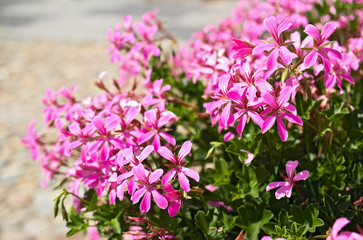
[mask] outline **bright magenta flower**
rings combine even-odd
[[[162,179],[162,183],[164,186],[172,180],[177,173],[179,180],[179,182],[181,187],[185,192],[189,192],[190,190],[190,186],[188,178],[184,175],[186,175],[192,178],[196,181],[199,182],[199,174],[195,171],[185,167],[183,166],[187,163],[184,159],[185,156],[190,153],[192,145],[191,141],[186,141],[182,146],[177,156],[171,152],[168,148],[164,147],[160,148],[158,153],[166,159],[172,162],[173,162],[174,166],[173,167],[169,172],[164,175]]]
[[[146,142],[151,139],[153,139],[152,144],[154,147],[155,151],[158,151],[161,145],[160,138],[162,138],[172,145],[176,145],[175,138],[168,134],[164,132],[161,128],[168,123],[175,121],[177,118],[173,112],[167,111],[163,111],[161,112],[156,109],[153,109],[146,111],[144,115],[145,131],[139,134],[141,135],[138,138],[138,144],[142,144]]]
[[[156,203],[161,209],[165,209],[168,205],[168,202],[165,197],[160,194],[155,186],[159,179],[163,173],[163,169],[158,169],[153,172],[146,171],[143,165],[140,164],[132,169],[136,177],[141,183],[138,190],[132,195],[131,200],[134,204],[140,201],[140,199],[144,196],[143,200],[141,202],[140,207],[140,211],[145,212],[149,212],[151,205],[151,197],[153,197]]]
[[[267,185],[266,190],[266,191],[270,191],[271,190],[279,187],[275,194],[276,198],[276,199],[280,199],[285,196],[289,198],[291,197],[292,189],[292,188],[295,184],[296,181],[306,180],[309,176],[309,171],[305,170],[296,174],[294,172],[298,164],[297,160],[293,161],[287,161],[286,165],[287,179],[284,175],[285,181],[272,182]]]
[[[288,102],[293,91],[293,87],[287,86],[288,85],[283,85],[282,89],[278,88],[275,92],[274,96],[268,92],[263,92],[261,97],[258,101],[257,105],[263,105],[265,104],[269,106],[260,114],[266,118],[262,126],[262,133],[267,132],[275,123],[277,121],[278,130],[281,140],[285,142],[287,140],[288,134],[286,128],[282,119],[286,119],[290,122],[298,124],[303,125],[302,119],[297,115],[296,109],[293,105]]]

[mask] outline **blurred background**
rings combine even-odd
[[[37,129],[41,129],[42,115],[42,106],[41,101],[47,89],[54,88],[77,86],[76,94],[77,98],[95,95],[99,92],[93,84],[102,70],[117,73],[116,66],[111,66],[106,50],[108,45],[106,34],[107,28],[112,28],[127,14],[132,14],[135,19],[139,20],[144,12],[159,8],[158,17],[165,22],[165,26],[183,43],[187,41],[191,33],[202,28],[207,24],[217,24],[219,20],[230,15],[231,8],[237,5],[237,0],[104,0],[0,0],[0,240],[63,240],[67,229],[61,217],[53,218],[53,200],[58,191],[52,191],[52,182],[45,190],[40,187],[43,177],[39,162],[33,162],[27,149],[23,148],[20,141],[26,134],[28,122],[33,118],[37,119]],[[69,239],[86,239],[80,234]],[[109,78],[118,76],[110,74]]]

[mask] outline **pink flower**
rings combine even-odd
[[[309,68],[316,63],[319,57],[321,58],[324,64],[325,71],[329,74],[331,70],[329,55],[331,57],[342,59],[342,56],[340,52],[334,49],[325,47],[326,44],[324,44],[328,37],[335,31],[336,27],[333,23],[327,22],[324,26],[321,33],[319,31],[316,27],[310,24],[307,25],[304,31],[306,33],[310,36],[314,38],[314,49],[309,53],[308,53],[304,59],[304,67]]]
[[[155,198],[154,199],[156,203],[161,209],[165,209],[168,205],[168,202],[165,197],[160,194],[157,190],[155,185],[163,173],[163,169],[158,169],[153,172],[146,171],[143,165],[139,163],[139,165],[133,168],[134,175],[136,176],[137,180],[143,183],[139,185],[139,189],[132,194],[131,200],[134,204],[140,201],[140,199],[144,196],[143,200],[141,202],[140,207],[140,211],[145,212],[149,212],[151,205],[151,198]]]
[[[268,31],[274,39],[274,42],[264,43],[257,46],[253,49],[253,55],[259,54],[265,51],[270,51],[269,55],[267,59],[267,69],[272,70],[276,66],[279,55],[283,63],[287,65],[292,62],[292,53],[283,45],[283,41],[281,35],[281,33],[290,28],[292,24],[287,17],[282,23],[278,24],[274,16],[265,19],[264,24]]]
[[[232,39],[232,49],[236,51],[236,52],[233,56],[234,59],[243,58],[247,56],[252,53],[252,51],[254,47],[253,45],[245,41],[236,39]]]
[[[182,197],[181,193],[177,191],[168,183],[164,188],[163,190],[166,192],[165,195],[164,195],[171,204],[170,204],[168,209],[168,213],[170,217],[174,217],[179,211],[181,206],[181,201]]]
[[[160,113],[160,117],[157,116],[159,111],[157,110],[159,109],[152,109],[150,110],[145,112],[144,119],[145,125],[145,129],[144,127],[145,132],[141,133],[138,139],[138,144],[142,144],[153,138],[152,144],[154,147],[155,151],[158,151],[161,145],[160,140],[160,138],[162,138],[172,145],[176,145],[175,138],[161,130],[160,128],[170,122],[172,122],[177,119],[177,118],[174,113],[173,113],[169,111],[164,111]]]
[[[286,165],[287,179],[284,175],[285,181],[272,182],[267,185],[266,190],[267,191],[269,191],[275,188],[280,188],[275,192],[276,199],[280,199],[285,196],[289,198],[291,197],[292,189],[292,188],[295,184],[296,181],[304,180],[308,178],[310,173],[306,170],[305,170],[296,174],[294,172],[298,164],[297,160],[293,161],[287,161]]]
[[[337,219],[333,225],[332,230],[331,228],[331,233],[327,238],[327,240],[361,240],[363,239],[363,235],[357,234],[359,233],[349,232],[342,232],[339,234],[338,234],[341,229],[350,222],[347,218],[342,217],[338,219]]]
[[[92,227],[88,227],[87,230],[87,240],[100,240],[102,239],[97,229],[97,227],[93,226]]]
[[[296,115],[296,108],[292,104],[288,103],[289,98],[293,91],[293,87],[285,85],[283,85],[282,89],[278,88],[275,92],[275,97],[268,92],[263,92],[261,98],[257,101],[257,105],[265,104],[269,106],[259,115],[266,116],[266,120],[264,122],[262,126],[262,133],[267,132],[275,123],[276,120],[277,122],[278,131],[281,139],[284,143],[287,139],[288,135],[286,128],[282,119],[284,118],[290,122],[298,124],[303,126],[303,123],[300,117]]]
[[[196,181],[199,182],[199,174],[195,171],[185,167],[183,166],[187,163],[184,159],[184,158],[191,150],[192,144],[190,141],[186,141],[182,146],[177,156],[171,152],[168,148],[162,146],[159,150],[159,154],[174,164],[173,168],[167,173],[163,176],[162,181],[162,183],[164,186],[172,180],[177,173],[179,181],[181,187],[185,192],[189,192],[190,190],[190,186],[188,178],[184,175],[186,175],[192,178]]]
[[[39,157],[40,151],[40,146],[38,140],[40,136],[37,132],[36,134],[35,125],[35,119],[34,119],[30,121],[28,128],[27,136],[21,140],[24,146],[28,147],[31,153],[33,160],[35,160]]]
[[[228,212],[232,212],[233,210],[233,208],[229,206],[225,205],[226,204],[222,201],[207,201],[207,204],[212,206],[215,207],[221,207],[225,208]]]
[[[124,164],[127,163],[131,163],[135,166],[139,165],[143,161],[151,154],[154,149],[154,147],[150,145],[146,147],[145,147],[139,155],[137,157],[135,154],[132,147],[128,147],[130,148],[124,150],[123,152],[123,156],[126,160],[127,161],[122,163]]]

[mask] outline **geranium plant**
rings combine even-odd
[[[96,84],[104,93],[83,99],[76,98],[75,87],[47,91],[44,101],[44,123],[50,131],[40,135],[35,129],[35,121],[31,121],[24,143],[30,150],[33,159],[39,159],[45,174],[44,187],[51,180],[59,180],[58,188],[60,193],[55,200],[54,215],[60,212],[69,229],[68,236],[87,230],[94,239],[104,237],[110,239],[310,239],[314,237],[333,239],[363,239],[362,225],[363,181],[363,84],[362,80],[363,38],[363,5],[361,1],[273,1],[241,1],[228,18],[224,19],[216,26],[209,25],[194,34],[186,45],[178,46],[175,39],[156,16],[156,10],[144,14],[141,21],[135,21],[128,15],[108,33],[110,61],[119,66],[120,73],[111,83],[105,80],[105,72],[101,73]],[[69,198],[74,202],[69,208],[64,200]]]

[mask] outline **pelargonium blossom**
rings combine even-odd
[[[143,200],[141,202],[140,207],[140,211],[145,212],[149,212],[151,205],[151,198],[153,198],[158,206],[162,209],[164,209],[168,206],[168,202],[164,196],[163,196],[157,191],[156,184],[163,173],[163,169],[158,169],[153,172],[146,171],[142,164],[140,164],[132,169],[137,179],[141,184],[138,185],[139,189],[132,194],[131,200],[134,204],[140,201],[140,199],[144,196]]]
[[[310,36],[314,38],[314,48],[305,56],[303,64],[305,68],[309,68],[316,63],[319,57],[321,58],[324,64],[325,71],[329,74],[331,70],[331,66],[329,57],[332,57],[342,59],[342,56],[340,52],[334,49],[325,47],[327,38],[335,31],[336,27],[333,23],[328,22],[324,26],[321,33],[319,31],[316,27],[310,24],[307,25],[304,31],[306,33]]]
[[[298,164],[297,160],[293,161],[287,161],[286,165],[286,169],[287,177],[283,176],[285,180],[286,181],[281,181],[273,182],[269,183],[266,188],[266,192],[276,188],[280,188],[275,192],[276,199],[281,199],[281,198],[286,196],[286,197],[290,198],[292,193],[292,189],[295,184],[296,181],[306,180],[309,176],[309,171],[305,170],[296,174],[294,172]]]
[[[155,150],[158,151],[161,145],[160,138],[162,138],[172,145],[176,145],[175,138],[165,132],[161,130],[161,127],[173,121],[177,120],[176,115],[170,111],[165,111],[167,110],[161,112],[156,109],[152,109],[145,112],[144,116],[144,120],[145,126],[142,132],[134,132],[134,134],[138,136],[138,144],[142,144],[153,138],[152,144]]]
[[[274,95],[268,92],[263,92],[261,96],[256,103],[257,106],[266,105],[268,106],[260,115],[265,117],[265,120],[262,126],[262,133],[267,132],[275,123],[276,120],[277,122],[278,131],[281,139],[284,143],[287,139],[288,135],[286,128],[282,119],[284,118],[290,122],[298,124],[303,125],[302,119],[297,115],[296,108],[291,104],[288,101],[294,89],[292,85],[285,84],[282,88],[278,87],[275,91]]]
[[[285,47],[281,36],[282,32],[286,31],[292,25],[289,19],[284,19],[279,25],[274,16],[265,19],[264,24],[268,31],[274,39],[275,42],[263,43],[255,47],[252,51],[253,55],[257,55],[265,51],[270,51],[269,55],[267,59],[266,65],[268,70],[271,70],[275,68],[279,56],[284,64],[287,65],[292,62],[292,53]]]
[[[193,144],[189,141],[185,141],[187,142],[184,142],[178,154],[178,155],[173,154],[169,149],[165,147],[161,147],[159,150],[159,154],[174,164],[169,172],[164,175],[162,179],[162,183],[164,186],[172,180],[177,173],[179,181],[181,187],[185,192],[189,192],[190,190],[190,186],[188,178],[184,175],[186,175],[194,179],[195,181],[199,182],[199,174],[195,171],[191,169],[184,167],[187,162],[184,159],[185,156],[190,153],[192,145]]]

